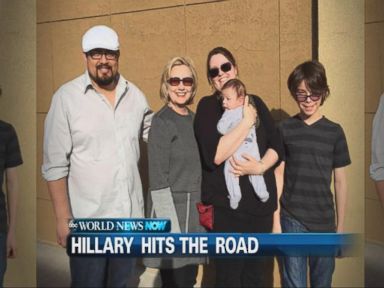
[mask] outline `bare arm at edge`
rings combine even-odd
[[[70,207],[67,186],[67,177],[52,181],[47,181],[48,186],[48,190],[53,204],[54,211],[56,218],[56,229],[57,243],[63,247],[66,247],[66,241],[69,234],[70,230],[68,226],[68,221],[73,218]]]

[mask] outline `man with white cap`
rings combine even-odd
[[[68,220],[75,218],[111,218],[144,217],[142,186],[138,169],[139,151],[139,134],[146,140],[150,125],[152,113],[143,94],[135,85],[128,81],[118,72],[119,53],[119,41],[117,33],[107,26],[99,25],[91,28],[83,35],[82,42],[86,70],[84,74],[66,83],[55,92],[45,122],[43,175],[47,182],[56,217],[57,242],[64,247],[69,233]],[[133,258],[83,257],[70,257],[72,287],[125,287],[135,264]]]

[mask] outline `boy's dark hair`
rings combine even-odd
[[[222,90],[224,90],[230,88],[236,89],[235,90],[238,96],[243,96],[244,98],[247,94],[245,86],[243,82],[236,78],[234,79],[229,80],[223,85]]]
[[[206,68],[207,78],[210,85],[212,86],[212,82],[211,78],[209,74],[210,65],[209,64],[211,59],[214,55],[221,54],[226,58],[227,58],[229,62],[234,66],[232,67],[237,67],[236,61],[232,53],[227,49],[223,47],[215,47],[209,52],[207,57]]]
[[[311,93],[321,95],[321,106],[329,95],[330,91],[327,82],[326,74],[324,66],[319,62],[315,60],[307,61],[297,66],[292,72],[289,76],[287,83],[290,92],[292,97],[296,100],[296,94],[298,87],[303,80],[306,86]]]

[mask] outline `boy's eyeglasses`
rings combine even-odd
[[[214,78],[218,76],[219,74],[219,69],[224,72],[227,72],[231,70],[232,66],[233,65],[229,62],[226,62],[219,67],[221,68],[212,68],[208,70],[208,73],[211,78]]]
[[[100,60],[104,54],[107,60],[117,60],[117,59],[119,56],[119,51],[115,51],[103,49],[95,49],[85,53],[89,56],[94,60]]]
[[[321,94],[312,94],[308,95],[303,93],[296,93],[295,95],[298,102],[303,102],[307,101],[308,97],[309,98],[313,101],[317,101],[321,98]]]
[[[170,78],[166,81],[172,86],[177,86],[182,82],[184,86],[192,87],[191,86],[193,85],[194,81],[195,80],[191,77],[180,78],[178,77],[173,77],[171,78]]]

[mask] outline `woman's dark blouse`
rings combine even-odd
[[[229,203],[228,192],[225,181],[224,172],[224,165],[225,161],[219,165],[214,164],[214,160],[219,141],[222,136],[217,130],[217,124],[224,112],[221,103],[216,94],[201,99],[198,105],[195,117],[194,126],[195,135],[198,143],[202,165],[202,200],[205,204],[209,204],[230,209]],[[274,173],[274,167],[273,167],[264,173],[264,177],[270,197],[268,201],[264,203],[259,200],[255,193],[247,175],[240,177],[240,186],[242,193],[242,198],[236,211],[258,215],[268,215],[274,212],[277,207],[277,202],[276,183]],[[257,140],[261,157],[263,157],[268,148],[275,150],[279,156],[279,160],[282,152],[282,146],[280,134],[276,128],[274,121],[265,103],[257,96],[251,95],[254,100],[260,121],[260,125],[256,130]]]

